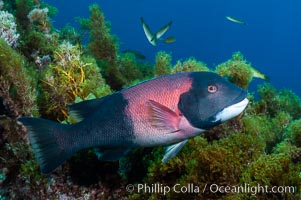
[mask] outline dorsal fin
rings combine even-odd
[[[77,122],[81,121],[86,118],[99,108],[102,103],[104,99],[105,98],[96,98],[98,99],[87,100],[77,103],[73,104],[68,106],[68,112],[71,118]]]

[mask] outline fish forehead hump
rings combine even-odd
[[[247,97],[247,92],[241,88],[229,82],[220,76],[214,73],[209,73],[207,74],[192,74],[193,83],[189,91],[181,95],[179,103],[179,109],[184,116],[185,116],[192,126],[204,129],[208,129],[219,124],[221,122],[215,121],[215,116],[225,108],[235,104],[241,101]],[[216,92],[208,92],[209,86],[216,87]]]

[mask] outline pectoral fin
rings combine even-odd
[[[180,117],[173,111],[167,107],[155,101],[152,100],[146,101],[149,108],[149,119],[151,123],[151,124],[159,129],[167,130],[169,132],[167,133],[172,133],[180,131],[179,129],[179,125]]]
[[[114,149],[110,149],[104,150],[102,151],[98,149],[94,149],[94,153],[95,153],[99,160],[104,161],[114,161],[118,160],[122,157],[126,155],[132,149],[130,148],[118,148]]]
[[[165,151],[165,154],[162,160],[163,163],[165,163],[170,159],[177,155],[178,152],[183,148],[186,143],[187,143],[188,139],[187,139],[180,142],[167,147]]]

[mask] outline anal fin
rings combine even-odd
[[[122,157],[126,155],[132,149],[130,148],[115,148],[113,149],[108,149],[100,151],[99,149],[95,149],[95,153],[97,156],[99,160],[104,161],[114,161],[118,160]]]

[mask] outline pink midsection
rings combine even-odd
[[[123,91],[122,92],[124,96],[128,101],[129,103],[126,109],[126,112],[132,120],[136,139],[134,143],[139,146],[154,146],[163,145],[176,142],[183,139],[183,136],[179,136],[175,133],[168,133],[167,130],[160,129],[150,124],[150,111],[146,102],[149,100],[155,101],[161,104],[178,113],[178,105],[179,99],[181,94],[186,92],[190,89],[192,81],[188,75],[184,73],[182,74],[178,74],[166,76],[151,80],[138,85]]]

